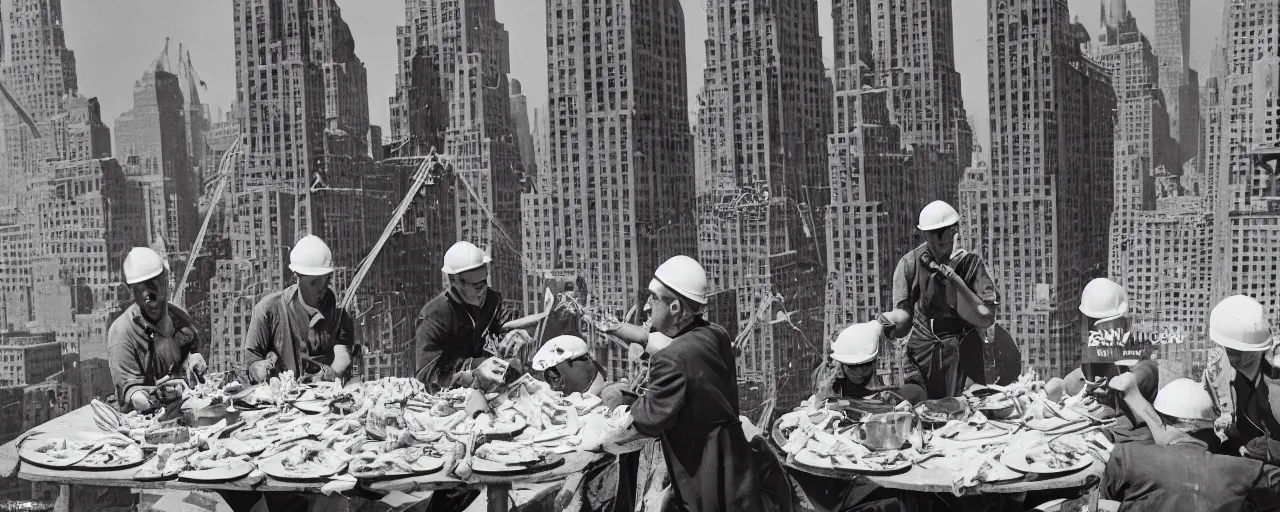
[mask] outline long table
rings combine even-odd
[[[465,480],[452,476],[453,467],[445,467],[440,471],[429,475],[377,482],[357,482],[360,487],[371,492],[383,494],[394,491],[415,492],[471,488],[484,488],[487,494],[489,512],[509,512],[509,496],[513,483],[544,483],[562,480],[571,475],[597,468],[612,461],[613,455],[590,452],[573,452],[565,455],[563,464],[544,472],[513,476],[473,475]],[[325,482],[305,483],[280,481],[268,477],[254,484],[246,479],[220,484],[187,483],[175,480],[156,482],[138,482],[132,476],[139,470],[157,464],[154,457],[137,467],[123,470],[97,471],[52,470],[20,462],[17,476],[22,480],[67,485],[88,485],[102,487],[125,487],[135,489],[189,490],[212,491],[222,490],[276,492],[320,493]],[[48,434],[64,431],[98,431],[91,407],[86,406],[37,427],[0,448],[0,462],[18,459],[19,443],[32,434],[42,432]]]
[[[863,475],[837,469],[812,467],[791,460],[782,448],[787,441],[775,426],[770,435],[770,445],[788,470],[821,477],[855,482],[868,482],[884,488],[920,493],[953,493],[952,481],[955,475],[948,471],[923,467],[919,464],[912,465],[908,470],[901,473],[888,475]],[[1084,489],[1095,487],[1100,481],[1106,464],[1095,459],[1089,466],[1079,471],[1059,476],[1045,476],[1026,474],[1017,479],[982,483],[970,489],[976,495],[988,494],[1013,495],[1037,492]],[[1089,499],[1093,504],[1090,509],[1096,509],[1097,494],[1091,491]]]

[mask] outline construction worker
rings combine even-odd
[[[320,238],[309,234],[297,242],[291,251],[289,269],[294,272],[297,282],[281,291],[268,294],[255,305],[245,342],[246,357],[250,380],[256,383],[267,381],[271,376],[287,371],[303,382],[336,380],[346,372],[351,362],[351,349],[354,343],[354,323],[348,312],[337,309],[336,296],[329,286],[333,267],[331,250]]]
[[[677,510],[722,511],[755,511],[763,507],[752,460],[753,454],[740,424],[736,365],[730,336],[723,328],[704,319],[702,314],[707,303],[708,281],[702,266],[688,256],[677,256],[668,260],[657,269],[649,285],[650,328],[674,340],[651,357],[648,391],[635,402],[632,408],[634,429],[644,436],[660,438],[669,474],[674,485],[673,501]]]
[[[574,393],[589,393],[602,398],[605,406],[611,410],[621,405],[630,405],[635,401],[622,392],[628,387],[625,383],[610,383],[606,380],[603,367],[591,357],[588,343],[578,336],[563,335],[552,339],[542,346],[532,360],[533,370],[543,372],[545,379],[555,390],[567,395]],[[602,510],[629,511],[634,509],[640,452],[620,454],[615,465],[611,465],[589,474],[576,474],[566,480],[557,509],[563,510]]]
[[[483,387],[492,385],[492,379],[501,375],[506,381],[518,378],[523,372],[516,358],[496,360],[498,354],[486,348],[491,340],[496,339],[504,332],[537,324],[536,315],[516,319],[516,313],[504,305],[502,295],[488,286],[490,256],[473,244],[463,241],[453,245],[445,254],[442,270],[448,277],[449,288],[426,304],[419,314],[415,340],[418,370],[416,376],[432,391],[457,387]],[[513,354],[519,347],[503,346],[495,351]]]
[[[255,383],[265,382],[275,375],[289,370],[302,382],[333,381],[344,375],[351,364],[351,349],[354,343],[354,323],[350,314],[337,308],[336,296],[329,286],[333,269],[332,252],[324,241],[312,234],[299,240],[291,250],[289,268],[295,275],[297,282],[281,291],[268,294],[255,305],[245,341],[246,361],[249,367],[249,379]],[[297,493],[242,491],[218,491],[234,512],[250,511],[260,499],[265,499],[268,510],[275,512],[319,509],[331,501],[340,501],[340,497],[309,496]]]
[[[924,390],[916,385],[910,384],[903,388],[885,386],[875,370],[882,338],[883,326],[875,321],[852,325],[844,329],[830,346],[830,359],[816,370],[813,377],[816,400],[823,400],[830,396],[842,398],[864,399],[875,396],[887,391],[900,398],[916,403],[925,401]]]
[[[1122,503],[1121,510],[1204,511],[1273,510],[1280,504],[1280,467],[1244,458],[1215,454],[1209,449],[1217,440],[1213,430],[1215,407],[1212,399],[1201,385],[1187,379],[1177,379],[1160,390],[1154,407],[1140,395],[1133,374],[1126,373],[1111,379],[1109,387],[1124,394],[1124,399],[1152,429],[1156,443],[1118,443],[1111,452],[1100,486],[1100,498]]]
[[[167,377],[186,377],[191,385],[207,370],[206,360],[199,352],[198,334],[190,317],[182,308],[169,303],[169,269],[166,260],[151,248],[134,247],[123,261],[123,274],[133,296],[133,302],[111,325],[108,332],[109,364],[120,408],[126,412],[133,410],[146,413],[180,396],[182,379],[172,380],[178,387],[164,386],[162,390],[155,388],[157,382]]]
[[[979,255],[956,248],[954,240],[958,231],[959,215],[950,205],[942,201],[934,201],[921,210],[918,226],[926,241],[902,257],[895,268],[893,284],[894,310],[880,315],[877,320],[897,338],[910,334],[907,346],[907,382],[919,385],[925,389],[930,399],[958,396],[962,391],[966,376],[961,370],[961,340],[972,331],[989,327],[994,323],[994,309],[1000,300],[985,263]],[[975,353],[965,357],[982,357]],[[975,381],[985,378],[977,375]]]
[[[1225,432],[1224,451],[1269,460],[1280,459],[1280,455],[1270,442],[1280,436],[1280,425],[1274,413],[1280,405],[1280,376],[1273,360],[1275,344],[1265,308],[1255,300],[1242,294],[1223,299],[1212,311],[1209,322],[1209,338],[1224,349],[1227,366],[1220,357],[1210,368],[1205,382],[1210,393],[1215,396],[1222,412],[1216,425]]]

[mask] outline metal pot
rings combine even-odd
[[[914,414],[902,412],[894,412],[883,414],[875,414],[867,416],[857,425],[848,431],[849,436],[856,441],[870,449],[878,451],[901,449],[908,440],[913,430],[915,419]]]

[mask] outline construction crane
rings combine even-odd
[[[2,93],[6,101],[28,127],[31,131],[34,139],[40,139],[42,136],[39,130],[33,120],[28,113],[10,93],[1,81],[0,83],[0,93]]]
[[[242,139],[237,139],[223,155],[219,168],[218,184],[210,201],[208,210],[192,247],[182,275],[177,285],[172,301],[186,308],[184,301],[184,288],[195,261],[199,255],[211,220],[218,207],[222,195],[236,168],[233,164],[236,156],[243,155],[242,147]]]

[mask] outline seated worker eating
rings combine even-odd
[[[902,387],[885,386],[876,371],[880,346],[882,341],[883,326],[880,322],[872,321],[849,326],[842,331],[830,347],[830,359],[814,371],[813,378],[815,385],[814,398],[819,401],[832,397],[852,399],[867,399],[880,396],[884,391],[895,397],[908,400],[914,405],[926,400],[924,389],[916,384],[908,384]]]

